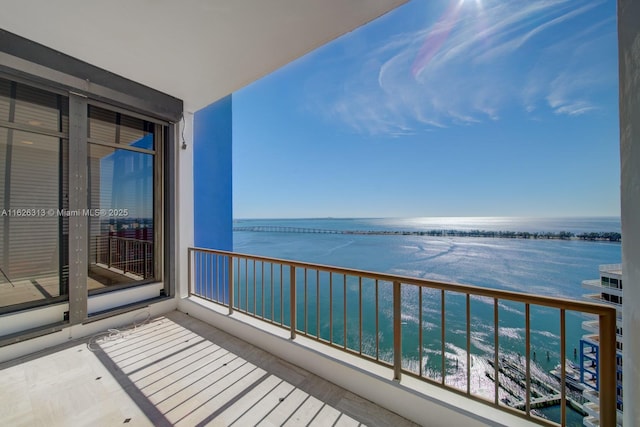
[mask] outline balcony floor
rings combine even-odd
[[[172,312],[139,326],[70,343],[22,359],[0,364],[0,425],[23,426],[39,425],[56,426],[93,425],[162,426],[249,425],[415,426],[411,422],[316,376],[279,359],[249,344],[180,312]]]

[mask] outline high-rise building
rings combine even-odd
[[[586,280],[582,283],[584,288],[596,293],[585,294],[586,298],[614,306],[617,312],[616,331],[616,399],[618,415],[617,424],[621,427],[623,406],[622,399],[622,361],[623,341],[622,318],[622,303],[623,291],[622,268],[621,264],[612,264],[599,266],[600,279]],[[586,386],[583,396],[587,399],[584,407],[589,415],[583,420],[586,427],[597,426],[599,415],[598,361],[599,357],[598,319],[590,319],[583,322],[583,328],[587,332],[580,341],[580,372],[581,380]]]

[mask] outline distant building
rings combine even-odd
[[[600,279],[586,280],[581,283],[585,289],[597,292],[584,295],[586,298],[614,306],[617,312],[616,333],[617,331],[616,350],[617,380],[617,408],[618,412],[617,425],[622,426],[623,397],[622,390],[622,360],[623,342],[622,319],[622,299],[623,295],[622,274],[622,266],[618,264],[600,266]],[[586,386],[583,395],[587,401],[583,406],[589,415],[584,418],[583,424],[588,427],[598,426],[599,412],[598,367],[599,350],[598,325],[598,319],[590,319],[583,322],[582,326],[587,332],[580,341],[580,374],[581,380]]]

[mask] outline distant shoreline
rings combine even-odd
[[[359,235],[405,235],[439,237],[474,237],[493,238],[561,240],[573,240],[594,241],[621,242],[621,233],[615,232],[594,232],[574,233],[565,231],[555,232],[529,232],[507,231],[477,230],[436,229],[417,231],[395,230],[338,230],[298,227],[270,226],[246,226],[242,227],[233,227],[234,232],[260,232],[283,233],[328,234]]]

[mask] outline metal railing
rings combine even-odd
[[[576,405],[568,394],[566,378],[567,334],[567,314],[587,313],[599,316],[600,355],[599,360],[600,426],[616,426],[616,367],[615,363],[616,313],[614,308],[600,304],[400,276],[207,249],[189,248],[189,294],[224,305],[230,314],[237,311],[289,330],[292,339],[302,335],[392,369],[395,381],[406,374],[545,425],[559,425],[532,413],[535,408],[552,402],[561,404],[560,425],[566,425],[568,404]],[[553,320],[559,331],[560,380],[558,386],[549,385],[547,379],[534,376],[532,372],[539,372],[536,362],[536,347],[532,343],[532,334],[539,331],[531,325]],[[524,347],[504,348],[509,338],[500,333],[516,320],[523,323]],[[474,388],[471,383],[485,381],[490,377],[490,396]],[[477,339],[480,325],[484,327],[484,339]],[[487,370],[472,369],[474,362]],[[482,319],[492,318],[488,325],[482,325]],[[477,348],[484,346],[484,353]]]
[[[121,270],[123,274],[131,273],[141,277],[144,279],[153,277],[153,242],[145,240],[115,236],[96,236],[95,250],[96,262],[110,268]]]

